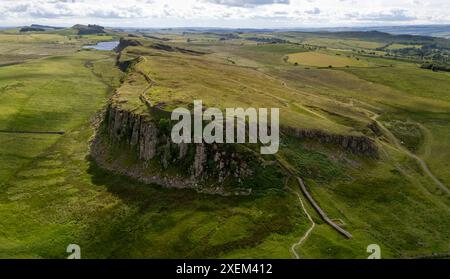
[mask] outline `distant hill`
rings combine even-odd
[[[150,28],[140,28],[139,31],[159,31],[172,33],[193,32],[195,33],[200,32],[213,32],[218,33],[231,32],[254,33],[285,32],[295,31],[302,32],[357,32],[378,31],[383,33],[387,33],[395,35],[409,35],[426,36],[446,38],[450,38],[450,25],[410,25],[406,26],[380,26],[358,27],[334,27],[312,28],[271,28],[267,29],[243,28],[210,28],[206,27],[202,28],[201,27],[191,28],[164,28],[160,29]],[[123,28],[123,30],[130,31],[136,31],[136,28]]]
[[[75,25],[71,28],[78,30],[78,35],[100,34],[106,33],[104,27],[97,25],[84,25],[79,24]]]
[[[450,25],[414,25],[412,26],[387,26],[379,27],[359,28],[358,27],[359,31],[367,31],[374,30],[378,31],[392,34],[397,35],[409,35],[428,36],[437,37],[450,38]]]
[[[46,31],[46,29],[33,27],[24,27],[20,29],[20,32],[42,32]]]
[[[408,35],[427,36],[447,38],[450,38],[450,25],[409,25],[407,26],[383,26],[361,27],[352,27],[318,28],[299,28],[289,29],[292,31],[315,32],[348,32],[357,31],[361,32],[370,31],[377,31],[390,34],[397,35]]]
[[[58,27],[43,25],[35,24],[31,24],[33,25],[22,27],[20,30],[20,32],[41,32],[57,30],[64,29],[63,27]]]
[[[64,27],[58,27],[45,25],[33,24],[29,27],[33,28],[37,28],[49,30],[55,30],[64,29]]]
[[[347,39],[355,38],[364,40],[381,42],[388,43],[414,44],[425,45],[430,45],[435,48],[444,49],[450,49],[450,40],[445,38],[426,36],[419,35],[399,34],[393,34],[377,31],[347,31],[343,32],[315,32],[314,34],[321,36],[328,37],[344,38]]]

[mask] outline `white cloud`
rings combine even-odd
[[[206,26],[229,27],[290,27],[323,26],[376,25],[450,23],[450,14],[448,10],[448,0],[373,0],[369,1],[361,0],[0,0],[0,25],[9,26],[36,23],[63,25],[71,25],[77,23],[94,23],[112,26],[156,27],[173,26]]]
[[[283,4],[289,4],[291,0],[204,0],[207,2],[228,6],[245,7],[253,7],[262,5]]]

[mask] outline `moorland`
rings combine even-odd
[[[449,62],[450,41],[443,38],[389,34],[380,32],[208,31],[171,30],[159,31],[125,31],[78,25],[71,28],[32,27],[0,30],[0,258],[65,258],[68,243],[80,244],[84,258],[367,258],[366,246],[373,243],[381,245],[383,258],[408,258],[447,254],[450,242],[450,140],[450,73],[445,70]],[[209,149],[201,146],[177,147],[168,141],[167,132],[173,124],[167,115],[176,107],[191,108],[192,101],[200,98],[206,107],[280,107],[281,143],[278,155],[262,156],[253,145],[220,146]],[[351,234],[350,239],[341,234],[320,215],[308,198],[309,193],[333,223]],[[95,50],[82,47],[106,41],[121,41],[115,50]]]

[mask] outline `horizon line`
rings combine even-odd
[[[418,24],[380,25],[360,25],[348,26],[344,25],[340,26],[328,26],[314,27],[310,26],[284,27],[231,27],[209,26],[156,26],[152,27],[148,26],[141,27],[133,26],[110,26],[97,23],[93,23],[81,24],[79,25],[98,25],[107,28],[122,28],[145,29],[190,29],[188,28],[196,29],[194,28],[201,29],[241,29],[264,30],[272,30],[295,29],[327,29],[350,28],[369,28],[392,27],[415,27],[438,26],[450,26],[450,22],[448,23],[438,23]],[[33,23],[26,25],[0,25],[0,28],[13,28],[24,27],[34,25],[39,25],[44,26],[66,28],[70,28],[78,24],[66,25],[43,24],[39,23]]]

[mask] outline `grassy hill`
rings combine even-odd
[[[449,162],[450,147],[446,140],[450,135],[450,74],[421,69],[414,59],[389,57],[382,53],[368,54],[380,45],[362,36],[334,36],[324,41],[321,35],[309,34],[306,42],[296,34],[264,34],[292,41],[275,43],[255,40],[261,33],[233,36],[213,33],[165,34],[145,34],[150,37],[131,37],[120,55],[110,52],[79,49],[87,41],[98,41],[123,34],[76,36],[60,30],[39,34],[18,34],[17,30],[1,32],[0,63],[17,63],[0,67],[0,130],[9,131],[0,135],[0,258],[65,258],[67,244],[80,244],[83,258],[293,258],[292,247],[311,226],[308,213],[316,225],[311,234],[302,244],[294,248],[301,258],[367,258],[366,246],[373,243],[380,244],[383,258],[404,258],[448,251],[450,224],[450,200],[444,189],[437,184],[420,163],[425,163],[432,175],[446,187],[450,184]],[[283,132],[280,152],[275,156],[258,156],[257,173],[251,181],[252,195],[229,197],[201,194],[191,190],[171,189],[140,183],[133,179],[101,169],[90,156],[89,142],[103,117],[100,112],[110,100],[122,109],[151,118],[155,116],[142,99],[142,95],[158,108],[169,111],[178,106],[189,107],[193,99],[202,99],[207,106],[228,107],[279,107],[283,126],[335,135],[367,137],[374,141],[379,150],[378,158],[367,157],[321,139],[314,132],[312,137],[297,137]],[[316,201],[330,217],[353,235],[352,239],[345,239],[322,220],[299,190],[295,177],[301,177]],[[333,64],[337,57],[359,63],[346,67],[322,68],[322,63]],[[23,134],[10,133],[20,131],[64,131],[65,135]],[[126,158],[125,149],[111,145],[113,152]],[[116,64],[130,66],[127,72],[120,72]],[[288,60],[297,55],[299,59],[298,66]],[[148,165],[149,171],[160,170],[153,165]],[[303,65],[304,54],[311,60]]]

